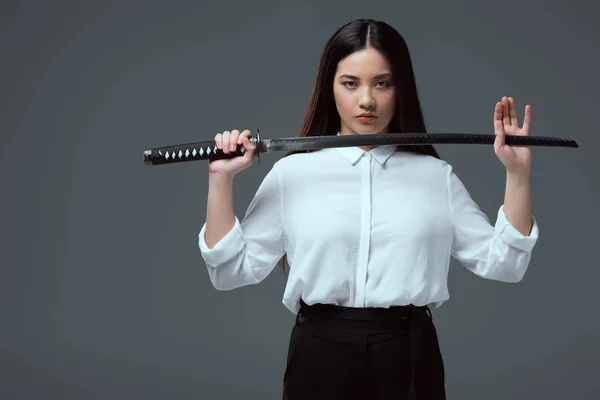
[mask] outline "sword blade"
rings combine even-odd
[[[420,134],[416,133],[387,133],[383,134],[324,136],[266,139],[266,146],[271,151],[291,151],[314,150],[326,148],[363,146],[402,145],[451,144],[478,144],[493,145],[496,137],[494,134],[441,133]],[[565,147],[579,147],[575,140],[553,137],[505,135],[505,143],[514,146],[542,146]]]
[[[317,150],[326,148],[391,145],[402,146],[407,146],[435,144],[469,144],[494,145],[496,134],[455,133],[395,133],[352,135],[335,135],[304,137],[260,139],[260,134],[257,129],[257,136],[250,139],[251,143],[256,146],[256,157],[263,153],[282,151],[296,151]],[[224,159],[243,156],[245,151],[242,145],[238,145],[235,151],[225,154],[216,145],[215,140],[210,140],[156,148],[144,151],[144,162],[149,165],[159,165],[191,161]],[[540,146],[578,148],[578,143],[571,139],[547,136],[527,136],[505,135],[505,143],[512,146]]]

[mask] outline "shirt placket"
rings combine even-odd
[[[371,174],[372,164],[372,157],[368,152],[364,154],[364,160],[361,160],[361,187],[360,191],[361,199],[361,211],[359,251],[359,258],[357,263],[356,280],[356,290],[354,302],[356,307],[365,307],[365,291],[367,275],[367,268],[369,256],[370,246],[371,218],[371,198],[372,178]]]

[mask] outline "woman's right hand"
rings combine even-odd
[[[237,173],[247,168],[252,164],[255,153],[255,146],[248,141],[251,133],[248,129],[241,132],[236,129],[230,131],[225,131],[221,133],[217,133],[215,137],[215,142],[218,148],[222,150],[226,154],[235,150],[238,145],[242,144],[246,150],[244,155],[227,159],[213,160],[209,160],[209,173],[233,176]]]

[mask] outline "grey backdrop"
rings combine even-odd
[[[599,36],[595,21],[598,9],[584,2],[531,1],[422,3],[394,1],[295,2],[95,1],[0,1],[0,91],[2,210],[0,289],[0,399],[279,399],[293,315],[280,303],[286,277],[277,269],[262,284],[222,293],[212,287],[197,246],[197,235],[206,217],[207,163],[191,163],[151,168],[141,163],[144,148],[208,139],[224,129],[259,127],[265,137],[295,136],[312,89],[321,48],[335,29],[354,18],[367,17],[386,20],[404,35],[410,47],[428,130],[493,133],[493,104],[504,95],[515,96],[521,123],[525,104],[532,104],[532,135],[566,136],[580,141],[581,149],[534,148],[532,174],[533,211],[542,232],[525,279],[517,285],[479,279],[453,260],[449,279],[451,300],[433,313],[445,359],[449,399],[592,399],[599,394],[597,282],[600,274],[597,252],[600,188],[597,177]],[[445,146],[437,146],[443,158],[452,163],[479,205],[493,222],[504,195],[505,173],[491,146]],[[235,211],[241,218],[259,183],[280,154],[267,156],[237,177],[235,185]]]

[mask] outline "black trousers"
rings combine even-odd
[[[291,334],[283,387],[283,400],[316,400],[359,399],[364,400],[391,399],[445,400],[445,373],[436,330],[428,307],[407,306],[386,308],[354,308],[320,304],[308,306],[301,300],[301,307]]]

